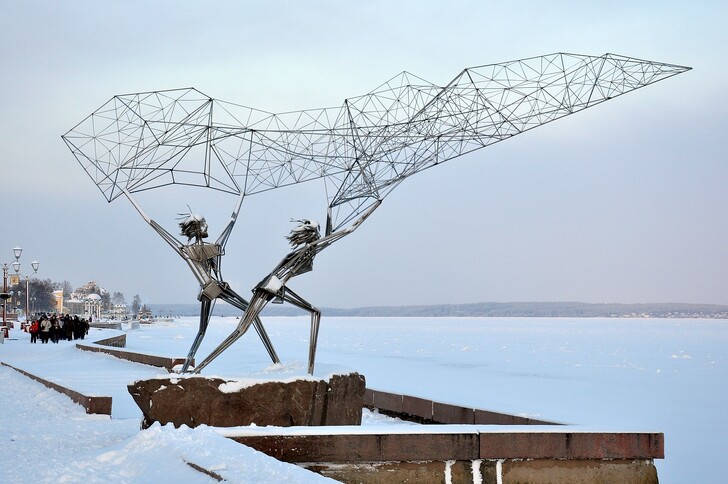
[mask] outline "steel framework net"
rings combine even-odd
[[[172,184],[193,185],[246,196],[318,178],[325,180],[330,217],[327,232],[334,231],[354,219],[376,201],[381,200],[401,181],[415,173],[690,69],[683,66],[642,60],[610,54],[595,56],[560,53],[465,69],[444,86],[435,85],[404,71],[365,95],[346,99],[340,107],[304,110],[276,114],[212,98],[193,88],[116,95],[63,136],[64,141],[109,202],[125,191],[133,193]]]

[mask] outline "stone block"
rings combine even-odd
[[[384,392],[375,391],[373,397],[373,403],[374,407],[384,411],[402,413],[402,395]]]
[[[561,458],[565,458],[568,454],[568,436],[563,433],[539,433],[525,432],[495,433],[485,432],[480,434],[480,457],[486,459],[504,459],[508,458],[515,459],[521,458],[526,459]]]
[[[526,424],[525,419],[512,415],[478,409],[474,409],[474,424],[499,425],[521,425]]]
[[[367,388],[365,390],[363,401],[363,405],[367,407],[372,408],[374,407],[374,395],[375,391],[371,389]]]
[[[482,432],[480,436],[480,457],[486,459],[645,459],[664,458],[664,436],[660,433],[608,433],[586,432]]]
[[[352,434],[280,435],[231,436],[230,438],[280,460],[293,463],[314,462],[330,462],[343,463],[391,461],[475,460],[478,455],[478,433],[460,433],[453,434]]]
[[[436,422],[446,424],[474,424],[474,411],[472,408],[468,408],[447,404],[437,402],[433,402],[432,413],[433,411],[433,420]]]
[[[371,463],[341,464],[319,464],[301,465],[303,467],[340,482],[356,484],[408,483],[417,484],[439,484],[446,482],[443,470],[445,464],[441,462],[404,462],[400,463],[375,462]]]
[[[617,459],[664,458],[664,435],[660,433],[645,433],[641,434],[616,432],[618,433],[577,433],[569,434],[569,458],[578,459],[598,458],[603,459]]]
[[[528,483],[537,484],[556,483],[563,484],[608,483],[658,484],[658,478],[656,469],[651,460],[614,460],[610,461],[600,460],[519,460],[515,461],[504,461],[502,469],[502,484]]]
[[[453,484],[471,484],[475,481],[472,474],[472,466],[470,462],[457,461],[449,463],[440,461],[423,461],[421,462],[381,462],[346,464],[302,464],[303,467],[340,482],[356,484],[378,484],[387,483],[398,484],[402,483],[423,484],[441,484],[445,482]],[[490,484],[484,480],[482,484]]]
[[[136,381],[128,386],[128,390],[143,413],[142,428],[148,428],[154,422],[171,423],[177,427],[184,425],[195,427],[202,424],[219,427],[244,426],[254,424],[261,426],[283,426],[360,425],[365,384],[364,377],[356,373],[346,375],[335,375],[329,381],[305,379],[284,382],[276,381],[267,381],[250,385],[242,385],[239,381],[199,376],[160,378]]]
[[[420,398],[407,395],[403,395],[402,402],[402,412],[406,414],[424,419],[430,422],[433,418],[433,402],[430,400]]]

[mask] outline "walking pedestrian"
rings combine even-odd
[[[40,330],[41,344],[45,344],[49,342],[51,329],[52,325],[50,321],[46,315],[42,315],[39,327],[40,325]]]
[[[38,320],[36,319],[37,320],[33,320],[29,327],[30,338],[30,342],[32,343],[36,343],[38,338],[38,334],[40,329]]]

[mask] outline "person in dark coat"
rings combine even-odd
[[[53,343],[58,343],[60,339],[62,330],[61,325],[57,316],[53,315],[51,318],[51,323],[50,338]]]
[[[81,337],[82,327],[82,323],[77,314],[73,318],[73,338],[76,339],[80,339]]]
[[[90,323],[84,318],[82,318],[81,321],[82,325],[80,335],[80,339],[85,339],[85,335],[87,335],[90,327]]]
[[[74,333],[73,323],[72,319],[68,313],[63,316],[63,323],[62,327],[63,331],[63,339],[70,341],[73,340],[73,331]]]

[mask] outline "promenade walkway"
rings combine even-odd
[[[112,396],[112,417],[121,419],[130,418],[142,418],[141,412],[126,389],[127,385],[133,381],[168,374],[164,369],[122,360],[106,354],[83,351],[76,348],[76,341],[61,341],[56,344],[51,343],[43,344],[29,344],[29,335],[19,330],[11,330],[11,339],[0,346],[0,361],[49,381],[89,396]],[[113,330],[102,330],[91,328],[87,337],[83,342],[88,343],[121,333]]]

